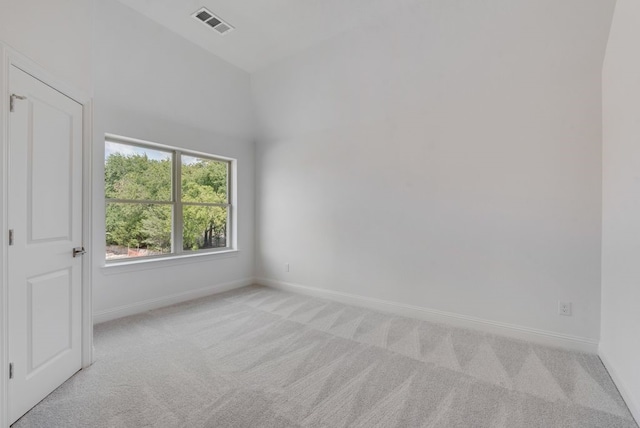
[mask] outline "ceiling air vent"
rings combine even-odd
[[[194,18],[212,28],[221,35],[225,35],[235,28],[227,23],[207,9],[203,7],[197,11],[192,15]]]

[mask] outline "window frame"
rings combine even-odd
[[[236,159],[137,139],[110,134],[105,134],[104,142],[106,147],[107,142],[166,152],[170,155],[171,167],[171,200],[145,200],[110,198],[105,197],[104,216],[105,231],[104,238],[106,240],[106,212],[107,204],[115,203],[151,205],[167,205],[171,207],[172,214],[171,229],[171,252],[166,254],[110,259],[106,259],[106,250],[104,260],[106,266],[166,259],[172,259],[207,255],[208,254],[226,253],[237,250],[235,246],[235,221],[236,217],[235,196],[235,179]],[[226,203],[192,202],[182,202],[182,156],[188,156],[211,161],[227,163]],[[225,233],[225,247],[207,248],[196,250],[184,250],[183,245],[184,226],[183,217],[183,209],[187,206],[223,207],[227,209],[227,221]],[[103,190],[105,184],[103,180]]]

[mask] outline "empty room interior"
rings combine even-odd
[[[0,428],[143,427],[570,427],[639,428],[640,405],[640,0],[0,0],[0,218]]]

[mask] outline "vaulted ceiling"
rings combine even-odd
[[[415,0],[232,0],[119,0],[125,4],[221,58],[249,72],[255,71],[273,62],[304,50],[320,42],[369,22],[378,20],[392,13],[395,9],[412,4]],[[235,27],[234,31],[222,36],[193,18],[192,14],[204,6]]]

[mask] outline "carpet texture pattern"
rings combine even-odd
[[[17,422],[13,427],[332,427],[576,427],[638,428],[598,357],[551,348],[479,332],[390,315],[320,299],[254,286],[98,325],[95,329],[96,364],[75,375]]]

